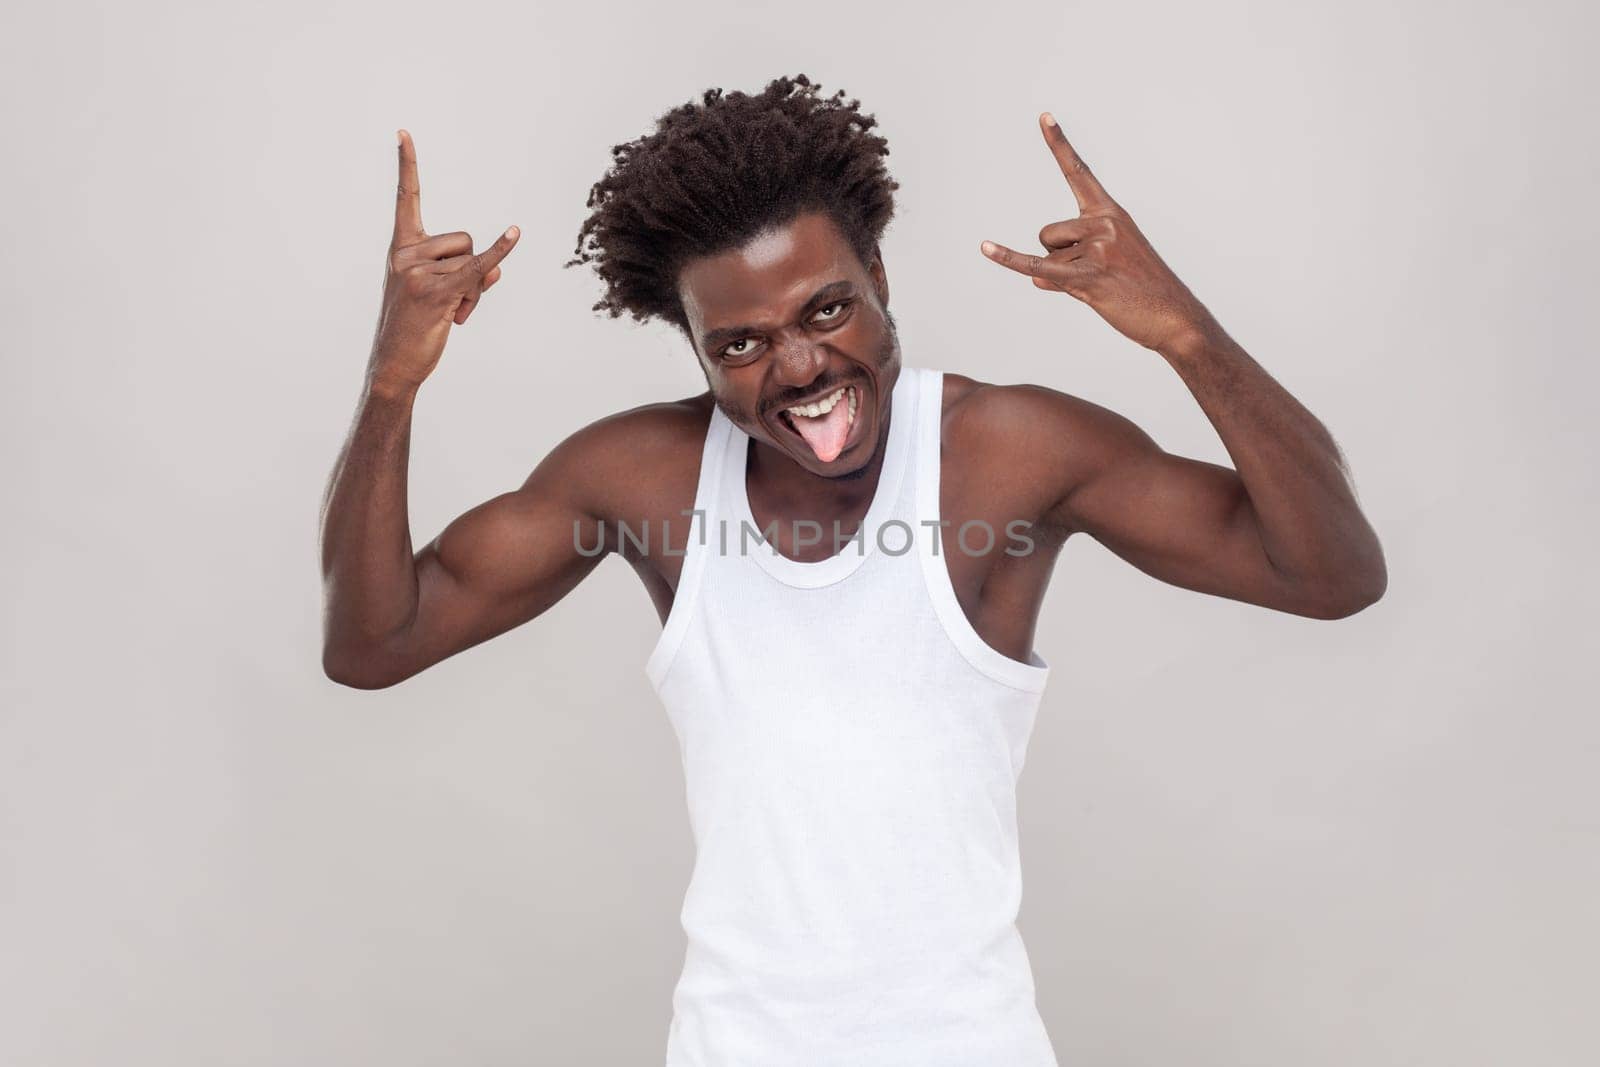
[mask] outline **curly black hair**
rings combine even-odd
[[[840,90],[826,99],[806,74],[773,79],[758,96],[715,88],[659,117],[654,132],[612,148],[613,165],[591,189],[574,256],[564,267],[592,262],[607,291],[592,308],[616,318],[627,311],[638,323],[661,317],[689,335],[689,325],[677,291],[677,274],[689,260],[733,249],[773,225],[781,225],[810,210],[826,211],[864,265],[870,264],[894,211],[893,191],[899,187],[882,164],[889,151],[885,138],[869,131],[878,123]]]

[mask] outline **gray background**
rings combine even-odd
[[[710,85],[749,90],[799,70],[864,102],[889,140],[901,199],[884,250],[907,361],[996,380],[1041,382],[1122,411],[1174,452],[1227,463],[1221,442],[1174,372],[1066,295],[1043,293],[979,255],[984,237],[1032,249],[1039,226],[1076,213],[1034,118],[1048,108],[1165,258],[1246,348],[1328,425],[1348,455],[1390,564],[1387,599],[1346,621],[1316,622],[1165,586],[1078,537],[1060,560],[1037,642],[1053,671],[1021,784],[1025,933],[1044,1015],[1063,1065],[1593,1064],[1600,871],[1593,610],[1596,186],[1594,16],[1579,5],[1338,3],[986,4],[955,18],[922,5],[278,3],[247,11],[202,4],[8,6],[0,30],[3,89],[5,636],[0,761],[0,1061],[19,1065],[659,1063],[683,944],[676,920],[692,859],[676,742],[641,670],[660,625],[633,573],[614,558],[546,616],[383,692],[340,689],[319,672],[318,502],[358,396],[391,222],[395,127],[415,134],[430,230],[524,228],[520,247],[419,398],[412,445],[411,515],[418,546],[471,505],[517,485],[558,439],[602,414],[704,388],[677,335],[593,315],[593,276],[562,268],[610,148]]]

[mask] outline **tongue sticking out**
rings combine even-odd
[[[843,449],[850,428],[849,397],[848,393],[837,401],[828,413],[813,418],[795,413],[789,415],[793,425],[822,463],[828,463],[835,459]]]

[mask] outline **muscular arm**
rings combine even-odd
[[[1188,386],[1220,437],[1237,470],[1202,463],[1197,474],[1192,461],[1180,461],[1172,474],[1154,479],[1155,490],[1198,494],[1191,506],[1226,517],[1211,528],[1241,527],[1253,536],[1234,535],[1257,546],[1281,584],[1293,591],[1296,599],[1283,609],[1318,618],[1341,618],[1380,600],[1387,586],[1386,565],[1380,542],[1357,502],[1351,470],[1325,426],[1219,327],[1214,332],[1177,341],[1159,350]],[[1137,466],[1101,481],[1114,492],[1137,484]],[[1094,489],[1066,507],[1090,515],[1096,506]],[[1158,472],[1172,467],[1171,459],[1157,465]]]
[[[398,184],[380,313],[357,415],[324,494],[319,534],[324,588],[323,667],[329,678],[356,688],[382,688],[406,679],[434,663],[540,615],[579,583],[603,556],[579,552],[575,535],[598,533],[595,466],[585,458],[608,434],[598,423],[568,438],[539,465],[521,489],[491,499],[454,520],[434,542],[413,553],[407,506],[407,468],[413,406],[420,389],[439,361],[452,327],[463,325],[501,274],[500,263],[516,244],[520,231],[511,226],[483,252],[475,253],[471,234],[456,232],[430,236],[422,225],[416,149],[407,131],[397,131]]]
[[[566,439],[538,465],[521,487],[488,500],[454,519],[435,540],[413,554],[407,513],[406,472],[413,397],[368,392],[330,485],[321,525],[325,591],[323,669],[332,680],[361,689],[391,686],[450,656],[539,616],[577,586],[601,561],[601,520],[594,514],[588,490],[595,451],[608,448],[602,423],[587,427]]]
[[[1069,532],[1084,532],[1145,573],[1170,584],[1312,618],[1337,619],[1354,613],[1381,597],[1387,577],[1380,545],[1357,503],[1343,459],[1322,424],[1231,341],[1226,349],[1194,349],[1173,359],[1222,438],[1238,469],[1170,454],[1130,420],[1097,404],[1040,386],[987,386],[988,419],[1017,427],[1013,449],[1040,485],[1044,522]]]
[[[1038,421],[1036,455],[1010,449],[1036,466],[1043,486],[1060,494],[1046,509],[1047,521],[1085,531],[1148,574],[1175,584],[1315,618],[1332,619],[1352,614],[1382,597],[1388,579],[1381,546],[1357,503],[1349,472],[1329,432],[1231,338],[1156,252],[1129,214],[1110,196],[1047,112],[1040,116],[1040,129],[1080,209],[1079,216],[1043,226],[1038,237],[1046,255],[1026,255],[991,241],[980,246],[996,263],[1029,277],[1040,290],[1065,293],[1087,304],[1126,337],[1163,356],[1181,376],[1218,432],[1237,469],[1169,455],[1129,421],[1095,405],[1048,390],[1014,393],[1006,403]]]

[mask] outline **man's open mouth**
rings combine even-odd
[[[821,463],[830,463],[843,451],[847,444],[858,413],[859,403],[856,385],[847,385],[813,403],[778,410],[778,420],[803,440]]]

